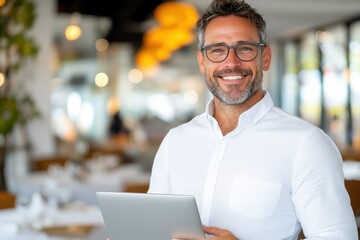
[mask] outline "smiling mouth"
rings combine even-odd
[[[249,69],[243,69],[238,66],[237,66],[233,68],[228,68],[216,71],[213,73],[214,78],[219,78],[223,80],[224,81],[230,81],[228,82],[235,81],[239,81],[246,78],[247,77],[251,77],[252,75],[252,71]]]
[[[237,75],[235,76],[226,76],[220,77],[224,80],[229,80],[227,81],[232,80],[239,80],[245,77],[241,75]]]

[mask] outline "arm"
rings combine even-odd
[[[354,240],[358,239],[357,233],[357,229],[353,212],[350,203],[349,197],[345,188],[343,175],[342,160],[341,156],[335,145],[326,134],[314,128],[304,139],[296,154],[296,159],[293,167],[294,175],[292,183],[292,198],[298,218],[301,223],[306,239],[311,240],[330,239],[341,239]]]

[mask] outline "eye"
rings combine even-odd
[[[208,54],[219,55],[223,54],[225,53],[226,55],[227,49],[227,48],[223,46],[212,46],[213,47],[209,47],[207,50]]]
[[[255,51],[256,47],[257,46],[251,45],[238,45],[237,48],[237,52],[242,53],[249,53]]]

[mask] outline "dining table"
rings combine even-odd
[[[31,172],[15,179],[13,183],[12,193],[16,195],[16,202],[14,208],[0,209],[0,240],[108,240],[107,233],[100,209],[96,197],[96,192],[118,192],[125,191],[129,185],[148,183],[150,179],[150,173],[144,170],[143,165],[136,163],[132,163],[116,165],[93,160],[81,165],[75,164],[71,164],[63,167],[59,166],[52,166],[47,171],[35,172]]]
[[[39,192],[46,196],[57,194],[57,201],[64,203],[71,201],[77,201],[89,204],[97,205],[96,192],[102,191],[111,192],[123,192],[127,185],[139,183],[148,183],[150,178],[150,173],[143,170],[142,166],[136,163],[130,164],[125,164],[111,168],[105,168],[100,166],[99,164],[93,163],[93,165],[88,166],[87,170],[75,174],[72,166],[66,168],[54,167],[48,171],[40,172],[34,172],[18,178],[14,181],[14,186],[12,191],[19,197],[31,196],[34,192]]]
[[[18,207],[0,210],[0,239],[3,240],[106,240],[108,235],[105,227],[101,212],[98,206],[86,204],[85,203],[73,202],[55,210],[51,209],[46,206],[46,211],[43,211],[43,214],[31,217],[27,215],[25,210]]]

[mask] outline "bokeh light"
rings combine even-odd
[[[95,84],[99,87],[105,87],[108,83],[109,80],[107,74],[106,74],[102,72],[98,73],[95,77]]]
[[[72,41],[76,40],[80,37],[82,32],[81,31],[80,27],[76,25],[70,25],[66,27],[65,32],[65,36],[67,40]]]
[[[144,74],[138,69],[133,69],[129,71],[128,76],[129,81],[133,83],[139,83],[143,80]]]
[[[97,51],[101,52],[105,52],[108,48],[109,47],[109,43],[106,39],[102,38],[101,38],[97,40],[95,44],[95,46],[97,50]]]
[[[0,87],[4,85],[5,81],[5,77],[3,73],[0,72]]]
[[[183,94],[183,98],[186,103],[192,105],[197,103],[199,98],[199,94],[194,90],[188,90]]]

